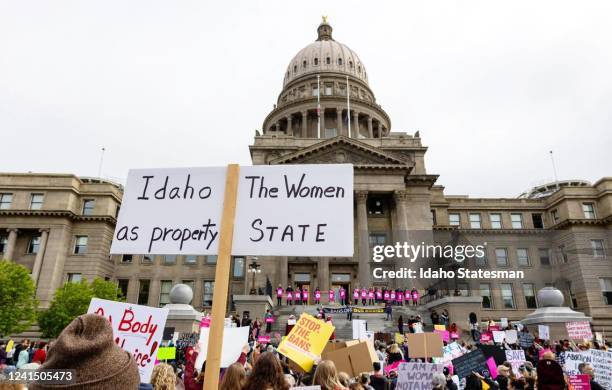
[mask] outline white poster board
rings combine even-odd
[[[398,370],[397,389],[430,389],[432,386],[432,378],[435,373],[442,373],[444,365],[442,364],[428,363],[399,363]]]
[[[232,250],[232,255],[321,256],[352,256],[354,247],[353,226],[353,167],[349,164],[325,164],[321,165],[265,165],[240,167],[237,203]],[[200,167],[193,168],[134,169],[129,173],[111,249],[111,254],[157,254],[214,255],[218,253],[220,223],[227,167]]]
[[[366,334],[367,331],[366,326],[366,320],[357,319],[353,319],[352,322],[352,328],[353,340],[363,340],[367,339]]]
[[[504,331],[497,331],[493,330],[492,333],[494,341],[494,342],[498,343],[502,343],[504,341],[506,334]]]
[[[505,333],[506,342],[509,344],[514,344],[518,342],[518,334],[516,330],[506,330]]]
[[[500,325],[502,329],[506,329],[508,326],[508,319],[506,318],[501,318],[500,321]]]
[[[568,338],[576,340],[587,339],[592,339],[593,337],[590,324],[588,321],[582,321],[578,322],[570,322],[566,323],[566,327],[568,335]]]
[[[517,350],[505,350],[506,356],[506,360],[512,365],[512,369],[515,375],[518,377],[522,376],[519,370],[519,367],[524,364],[526,359],[524,350],[521,349]]]
[[[103,316],[109,320],[113,329],[113,334],[116,343],[133,356],[137,364],[141,382],[149,384],[158,349],[161,342],[168,313],[167,309],[139,305],[92,298],[87,313],[93,313]]]
[[[538,337],[543,340],[549,340],[550,336],[549,335],[549,326],[547,325],[538,325]]]
[[[242,352],[242,348],[248,343],[249,326],[241,327],[225,328],[223,332],[223,338],[221,360],[220,368],[225,368],[236,362]],[[209,338],[210,328],[203,327],[205,328],[200,328],[200,338],[198,342],[200,349],[198,356],[195,363],[195,368],[199,370],[207,357]]]

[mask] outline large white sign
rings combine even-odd
[[[241,327],[225,328],[223,332],[223,339],[220,368],[225,368],[237,361],[242,352],[242,348],[248,343],[249,326]],[[200,349],[197,359],[194,364],[197,370],[199,370],[207,359],[210,328],[202,327],[200,330],[200,338],[198,342]]]
[[[612,352],[602,351],[601,350],[589,349],[588,351],[578,352],[564,352],[562,355],[564,372],[568,375],[576,375],[580,374],[579,367],[580,363],[589,363],[593,367],[595,375],[595,380],[606,389],[612,389]]]
[[[113,329],[113,335],[117,344],[134,357],[138,367],[141,382],[149,383],[155,362],[158,349],[160,345],[168,313],[167,309],[156,308],[145,306],[93,298],[87,312],[101,315],[109,320]]]
[[[352,256],[354,244],[353,229],[353,169],[351,164],[327,164],[323,165],[302,165],[248,166],[240,167],[232,255],[325,256]],[[172,254],[217,255],[227,167],[210,167],[203,168],[130,169],[111,249],[112,254]]]
[[[425,363],[400,363],[398,367],[398,376],[396,389],[408,390],[411,389],[431,389],[432,385],[432,379],[434,374],[443,372],[443,364]]]

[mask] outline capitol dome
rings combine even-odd
[[[304,75],[313,74],[318,74],[326,72],[343,73],[358,79],[368,85],[367,73],[364,65],[356,53],[347,46],[334,40],[332,36],[332,28],[325,18],[317,28],[318,36],[317,40],[300,50],[290,62],[287,68],[284,79],[283,86]]]

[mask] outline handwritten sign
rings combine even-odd
[[[535,338],[532,334],[525,332],[520,332],[519,335],[519,344],[521,348],[528,348],[532,346]]]
[[[351,164],[326,164],[322,165],[266,165],[241,167],[240,171],[232,250],[232,255],[353,256],[353,170]],[[130,169],[111,249],[112,254],[132,253],[214,255],[218,253],[220,223],[227,167],[203,167],[198,168]]]
[[[504,340],[506,336],[505,332],[503,331],[499,331],[496,330],[492,331],[494,342],[498,343],[502,343]]]
[[[540,339],[545,340],[549,340],[550,336],[549,335],[549,326],[547,325],[538,325],[538,335]]]
[[[399,389],[430,389],[431,387],[433,375],[437,373],[442,373],[444,367],[442,364],[428,363],[400,363],[398,367],[398,376],[396,388]]]
[[[590,383],[590,379],[589,375],[584,374],[581,374],[577,375],[572,375],[568,376],[568,378],[569,390],[591,390]]]
[[[517,343],[518,339],[518,335],[516,330],[512,329],[513,330],[509,330],[505,331],[505,335],[506,341],[508,344],[513,344]]]
[[[519,350],[506,350],[505,352],[506,356],[506,360],[512,365],[512,371],[514,372],[515,376],[520,377],[521,375],[519,367],[525,363],[525,353],[523,349]]]
[[[329,339],[334,330],[334,326],[318,319],[306,313],[302,313],[296,324],[284,340],[282,340],[278,347],[278,352],[290,359],[297,364],[304,370],[309,373],[312,368],[315,360],[319,358]]]
[[[566,323],[566,327],[569,339],[590,339],[593,337],[589,321],[581,321],[579,322],[570,322]]]
[[[112,327],[115,341],[120,347],[132,355],[137,364],[142,383],[149,383],[156,357],[162,338],[168,310],[164,309],[107,300],[92,298],[87,313],[95,313],[108,319]]]
[[[485,357],[482,351],[477,349],[469,353],[463,355],[457,358],[452,360],[453,365],[455,374],[461,379],[469,376],[472,372],[476,372],[486,377],[488,377],[490,373]]]

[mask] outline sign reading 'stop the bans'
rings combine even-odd
[[[353,167],[348,164],[312,165],[245,166],[240,168],[232,255],[335,256],[353,256]],[[121,208],[111,250],[112,254],[168,254],[217,255],[227,167],[202,168],[137,169],[129,172]]]

